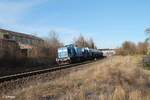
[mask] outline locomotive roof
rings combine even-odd
[[[4,29],[0,29],[0,32],[6,32],[4,33],[8,32],[7,33],[15,35],[20,36],[27,38],[41,40],[42,41],[44,40],[40,38],[33,35],[29,35],[24,33],[16,32]]]

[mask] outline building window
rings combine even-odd
[[[30,39],[28,39],[28,44],[30,44],[31,46],[32,43]]]
[[[14,36],[12,36],[12,40],[16,40],[16,37]]]
[[[8,34],[4,34],[3,37],[5,39],[9,39],[10,38]]]

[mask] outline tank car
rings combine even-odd
[[[103,57],[103,53],[97,49],[89,49],[90,55],[92,60],[93,59],[97,59]]]

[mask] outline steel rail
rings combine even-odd
[[[16,80],[20,78],[23,78],[31,76],[45,73],[50,72],[51,72],[63,69],[70,68],[76,66],[82,65],[95,62],[96,61],[91,60],[93,61],[87,61],[80,63],[71,64],[67,65],[56,66],[52,68],[50,68],[39,70],[27,72],[17,74],[5,76],[0,77],[0,83],[7,81]]]

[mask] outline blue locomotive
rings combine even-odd
[[[92,59],[96,59],[102,57],[103,57],[103,53],[100,51],[96,49],[82,48],[80,48],[74,45],[75,44],[69,44],[71,45],[67,45],[63,47],[59,48],[58,48],[57,52],[58,58],[57,56],[56,61],[59,65],[62,64],[67,64],[72,63],[79,62]]]

